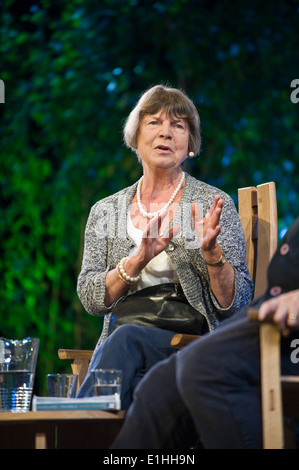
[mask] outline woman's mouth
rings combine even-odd
[[[165,152],[169,153],[169,152],[173,153],[173,151],[170,147],[163,145],[159,145],[155,147],[155,149],[161,151],[161,152]]]

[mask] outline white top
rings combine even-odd
[[[141,272],[141,279],[131,289],[131,291],[135,291],[154,285],[171,282],[178,282],[178,278],[172,262],[166,252],[162,250],[162,252],[152,259]],[[140,246],[142,238],[142,230],[136,228],[133,224],[130,214],[127,218],[127,229],[128,233],[135,243],[137,245],[129,251],[130,256]]]

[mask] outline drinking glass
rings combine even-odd
[[[78,379],[78,375],[72,374],[51,373],[47,375],[47,379],[48,393],[49,397],[75,398],[77,389]]]
[[[112,369],[96,369],[91,371],[93,379],[93,388],[95,396],[100,396],[117,395],[120,397],[123,372],[122,370]]]

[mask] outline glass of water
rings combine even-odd
[[[72,374],[55,373],[53,374],[47,374],[47,379],[48,393],[49,397],[75,398],[77,390],[78,379],[78,375]]]
[[[122,380],[123,372],[122,370],[112,369],[96,369],[91,371],[93,379],[93,388],[95,396],[99,396],[118,395],[120,398]]]
[[[29,337],[22,340],[14,340],[1,337],[0,340],[0,412],[25,412],[30,410],[31,402],[39,344],[39,339]]]

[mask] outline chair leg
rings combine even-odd
[[[78,384],[77,391],[78,391],[83,382],[88,370],[89,365],[89,361],[88,360],[84,360],[76,361],[76,359],[74,359],[72,363],[71,361],[71,366],[73,374],[78,375]]]
[[[263,426],[263,447],[266,449],[280,449],[284,447],[283,423],[282,400],[280,373],[280,343],[281,333],[275,325],[268,323],[260,324],[261,371],[262,414]]]

